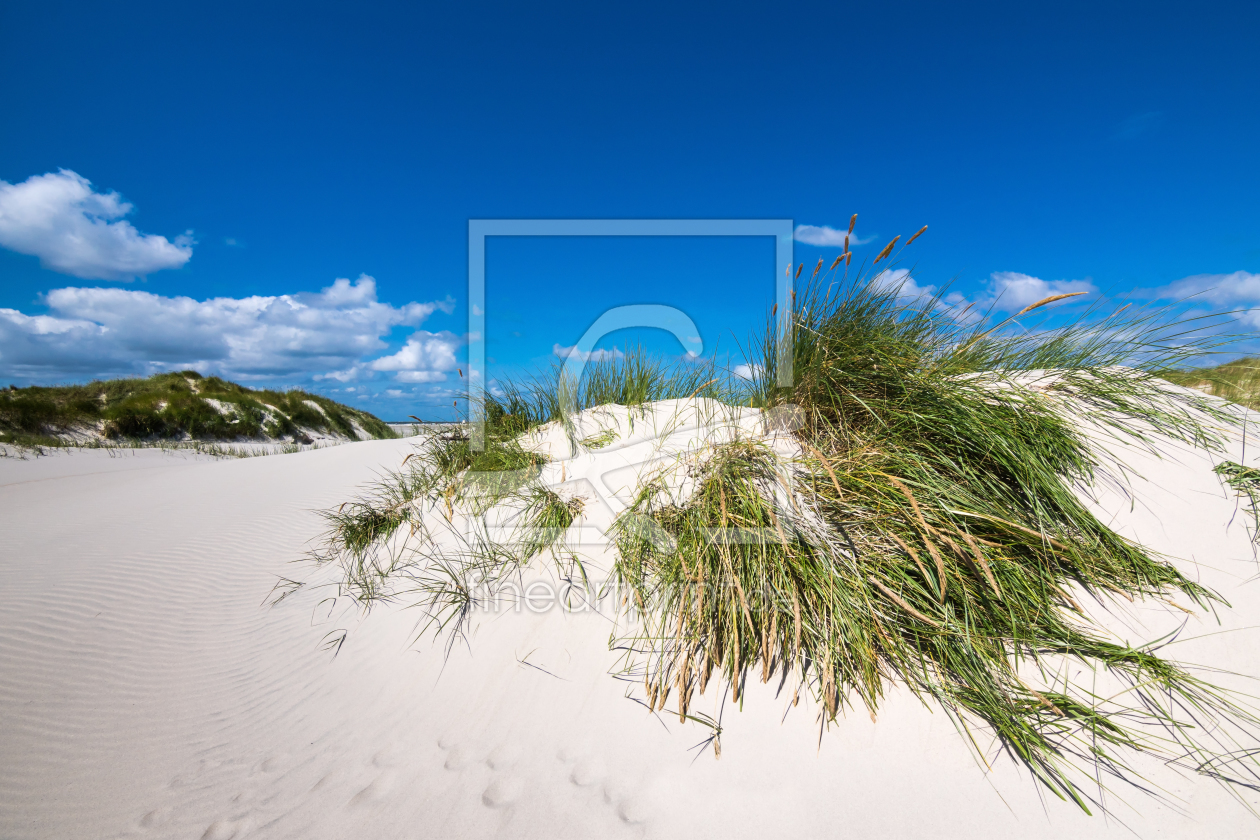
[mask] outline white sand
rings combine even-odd
[[[401,463],[413,440],[364,442],[298,454],[224,462],[143,455],[132,461],[92,457],[0,462],[0,838],[295,838],[836,836],[861,838],[1128,837],[1254,837],[1260,823],[1216,783],[1141,763],[1180,800],[1166,805],[1123,787],[1110,802],[1125,825],[1049,798],[1008,760],[985,773],[943,716],[896,692],[874,724],[859,711],[819,738],[813,709],[803,705],[784,716],[787,700],[751,680],[742,712],[725,703],[722,758],[691,748],[708,734],[625,698],[636,688],[611,677],[610,626],[601,616],[507,611],[482,621],[472,642],[449,655],[428,639],[413,643],[417,612],[387,605],[364,619],[344,606],[318,602],[329,593],[304,590],[273,609],[260,606],[278,575],[290,575],[321,524],[312,511],[350,499],[359,484]],[[1128,446],[1135,505],[1113,490],[1101,490],[1101,508],[1118,530],[1169,556],[1232,602],[1220,620],[1191,618],[1186,636],[1236,629],[1164,650],[1182,660],[1260,675],[1260,586],[1245,512],[1212,472],[1213,457],[1170,445],[1163,461]],[[1177,625],[1163,611],[1141,610],[1114,625],[1135,642]],[[337,658],[320,649],[321,637],[340,628],[351,630]],[[722,700],[711,691],[695,707],[717,716]],[[1218,676],[1221,683],[1250,689],[1248,682]]]

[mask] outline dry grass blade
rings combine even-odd
[[[1067,293],[1051,295],[1025,307],[1011,317],[1018,317],[1026,313],[1057,301],[1084,295],[1087,292],[1075,292],[1073,293]]]
[[[891,600],[904,610],[920,620],[938,628],[941,624],[917,610],[894,592],[885,584],[873,576],[868,576],[868,580]]]

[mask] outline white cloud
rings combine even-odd
[[[355,380],[364,366],[364,359],[387,348],[383,338],[397,325],[418,325],[435,311],[452,312],[454,300],[393,306],[376,300],[375,280],[363,275],[355,282],[340,278],[319,293],[199,300],[112,288],[64,288],[51,291],[44,297],[51,314],[30,316],[13,309],[0,309],[0,368],[13,375],[45,380],[93,375],[141,374],[184,367],[245,379],[306,374],[343,382]]]
[[[802,225],[797,226],[794,233],[794,239],[806,244],[823,247],[843,247],[847,233],[847,229],[834,229],[828,226]],[[855,233],[850,236],[850,245],[858,245],[865,244],[871,241],[874,237],[860,238]]]
[[[1091,293],[1097,292],[1097,288],[1089,280],[1070,280],[1048,281],[1017,272],[1001,271],[992,273],[988,291],[988,303],[1000,311],[1014,312],[1045,298],[1054,295],[1082,292]]]
[[[734,367],[731,372],[737,377],[746,380],[752,380],[762,372],[763,368],[759,365],[739,364]]]
[[[1185,278],[1166,287],[1161,296],[1181,299],[1193,296],[1202,301],[1218,306],[1244,306],[1260,304],[1260,274],[1255,274],[1245,271],[1237,271],[1230,274],[1198,275]]]
[[[439,333],[418,330],[410,337],[402,348],[394,354],[377,359],[369,365],[373,371],[396,371],[395,380],[402,382],[436,382],[445,380],[444,371],[454,370],[456,366],[455,353],[462,340],[453,333],[446,331]]]
[[[957,292],[942,293],[935,284],[919,285],[907,269],[883,270],[872,279],[873,284],[889,290],[895,290],[900,299],[930,299],[941,293],[938,307],[955,319],[963,323],[973,322],[980,317],[973,305],[961,294]]]
[[[85,279],[127,280],[161,270],[182,267],[192,257],[191,230],[169,242],[164,236],[140,233],[123,218],[134,208],[113,191],[102,193],[94,191],[90,182],[75,172],[63,169],[56,173],[33,176],[16,185],[0,180],[0,246],[21,253],[39,257],[44,267]]]
[[[1255,329],[1260,329],[1260,274],[1240,270],[1229,274],[1194,275],[1175,282],[1155,292],[1156,297],[1181,301],[1192,298],[1194,303],[1205,303],[1214,307],[1235,310],[1240,322]]]
[[[898,297],[907,298],[930,297],[936,292],[936,285],[920,286],[907,269],[883,270],[872,279],[872,284],[885,289],[897,291]]]
[[[577,351],[576,346],[565,347],[555,343],[553,347],[553,353],[560,358],[574,357],[582,361],[603,361],[620,359],[624,358],[624,354],[618,347],[610,350],[600,349],[588,352]]]

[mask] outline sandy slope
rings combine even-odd
[[[307,453],[235,461],[155,460],[141,469],[74,468],[53,459],[0,467],[0,837],[340,838],[710,836],[993,837],[1132,836],[1123,825],[1041,796],[1025,774],[1002,762],[989,774],[978,768],[947,720],[898,695],[875,722],[853,714],[819,740],[813,709],[789,707],[765,685],[750,688],[741,713],[709,692],[698,708],[724,719],[723,758],[693,747],[708,734],[625,698],[635,687],[610,677],[609,624],[600,615],[507,610],[484,618],[469,647],[455,649],[445,663],[440,645],[412,642],[416,612],[382,607],[363,620],[341,604],[320,603],[328,591],[303,591],[274,609],[259,606],[278,575],[286,575],[320,525],[312,510],[345,501],[359,484],[402,461],[413,441],[368,441]],[[1133,500],[1103,485],[1099,502],[1119,530],[1173,556],[1233,602],[1220,624],[1192,618],[1186,635],[1260,625],[1260,583],[1244,515],[1213,473],[1209,455],[1171,447],[1162,462],[1130,448]],[[1143,837],[1249,837],[1260,823],[1216,784],[1149,768],[1189,814],[1123,789],[1116,813]],[[1182,659],[1260,675],[1260,630],[1244,629],[1170,647]],[[1131,639],[1154,637],[1170,624],[1163,613],[1139,612],[1114,626]],[[351,631],[336,659],[319,647],[326,632]]]

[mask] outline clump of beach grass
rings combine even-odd
[[[486,451],[477,452],[463,432],[429,445],[405,490],[382,488],[370,505],[330,518],[339,552],[362,561],[406,524],[422,529],[421,508],[444,510],[450,523],[461,500],[470,514],[510,508],[518,513],[514,544],[478,525],[453,549],[420,531],[412,560],[376,562],[360,590],[379,597],[381,582],[401,570],[437,632],[461,632],[476,605],[532,558],[555,546],[581,511],[536,480],[521,436],[543,424],[566,421],[566,410],[697,396],[779,412],[796,419],[783,434],[796,454],[758,438],[716,443],[677,466],[682,482],[661,473],[645,481],[610,533],[617,549],[612,573],[634,635],[626,640],[651,707],[703,722],[694,698],[712,689],[742,699],[748,676],[788,689],[794,705],[807,695],[820,711],[820,727],[859,707],[875,718],[891,686],[898,683],[948,715],[985,764],[982,731],[1053,793],[1087,810],[1105,804],[1106,776],[1141,783],[1130,757],[1144,752],[1235,786],[1256,787],[1257,718],[1241,701],[1160,654],[1158,644],[1134,645],[1113,639],[1084,611],[1079,598],[1109,606],[1139,599],[1207,613],[1226,602],[1154,553],[1117,535],[1077,495],[1099,468],[1098,454],[1081,429],[1080,417],[1115,435],[1157,447],[1160,436],[1215,448],[1239,415],[1202,393],[1167,388],[1160,379],[1216,342],[1199,324],[1168,321],[1159,311],[1091,311],[1065,328],[1023,330],[951,309],[941,297],[914,299],[885,284],[888,274],[850,273],[851,251],[824,272],[821,265],[793,298],[786,332],[776,311],[752,345],[756,376],[747,384],[703,366],[673,367],[640,354],[589,366],[578,384],[542,373],[484,396]],[[484,492],[465,489],[481,458],[489,472],[523,476]],[[1068,662],[1086,666],[1111,692],[1064,677]],[[791,387],[778,387],[781,364],[792,365]],[[1017,313],[1045,312],[1054,296]],[[896,259],[894,239],[879,258]]]
[[[500,383],[499,392],[483,394],[486,426],[493,429],[519,433],[553,422],[563,422],[567,411],[577,412],[604,405],[616,405],[634,408],[658,401],[699,397],[727,402],[743,401],[741,387],[722,372],[711,359],[672,361],[652,357],[641,347],[633,347],[619,357],[592,361],[585,366],[578,381],[571,384],[564,382],[562,366],[555,365],[520,378]],[[613,438],[605,432],[593,435],[594,448],[611,443]]]
[[[1028,335],[953,319],[940,298],[908,300],[873,277],[822,276],[796,294],[787,335],[772,320],[757,344],[761,357],[753,400],[765,408],[789,404],[802,420],[794,434],[801,456],[786,466],[755,445],[732,443],[692,473],[696,492],[677,503],[646,487],[617,530],[617,575],[640,617],[649,704],[661,708],[672,691],[680,716],[716,677],[737,701],[748,674],[794,680],[820,704],[825,722],[858,705],[874,717],[894,681],[945,710],[973,745],[976,726],[985,728],[1048,789],[1087,810],[1103,798],[1086,790],[1100,771],[1133,780],[1124,750],[1137,749],[1238,785],[1255,785],[1257,765],[1246,752],[1222,758],[1211,741],[1230,728],[1254,738],[1256,718],[1233,698],[1147,647],[1112,642],[1082,611],[1073,590],[1101,601],[1182,597],[1202,610],[1224,601],[1164,560],[1115,534],[1083,505],[1072,488],[1088,485],[1098,461],[1070,414],[1083,411],[1115,433],[1151,442],[1155,433],[1208,446],[1220,442],[1214,427],[1237,419],[1216,402],[1161,388],[1154,372],[1199,349],[1179,344],[1186,328],[1162,324],[1149,314]],[[1083,663],[1124,686],[1115,699],[1054,677],[1065,658]],[[777,388],[777,365],[792,362],[793,386]],[[644,520],[652,521],[668,538],[653,537]],[[1221,727],[1208,739],[1202,726]]]
[[[501,582],[525,562],[554,545],[581,511],[581,501],[564,500],[537,482],[546,457],[523,447],[514,434],[514,422],[494,424],[481,450],[473,447],[467,426],[457,426],[426,437],[404,461],[401,468],[384,475],[356,499],[321,513],[329,527],[311,556],[318,564],[338,563],[342,570],[340,590],[365,607],[396,597],[400,589],[421,600],[433,615],[455,614],[462,617],[471,609],[474,590],[496,590]],[[515,505],[517,525],[510,540],[502,538],[502,528],[491,528],[482,520],[466,534],[456,527],[457,516],[479,519],[493,507]],[[450,558],[432,550],[436,540],[435,521],[452,545],[463,545],[463,549],[449,549]],[[393,539],[406,525],[406,540]]]
[[[1219,476],[1240,496],[1244,496],[1248,499],[1247,511],[1251,516],[1253,521],[1252,538],[1260,542],[1260,469],[1249,467],[1230,461],[1225,461],[1214,467],[1214,472]]]

